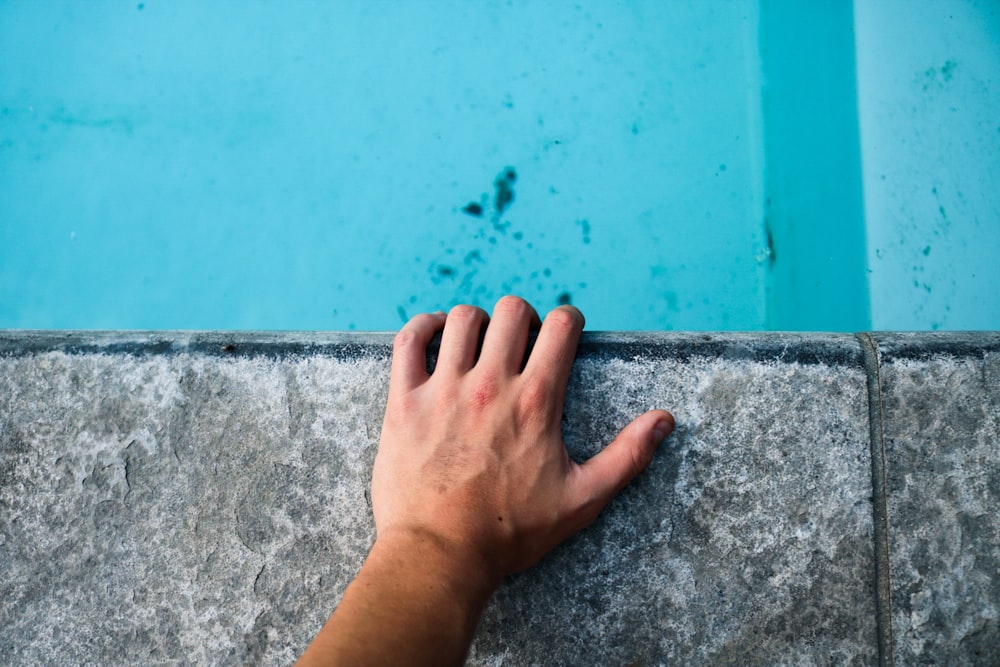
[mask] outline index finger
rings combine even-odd
[[[583,314],[573,306],[563,305],[551,311],[545,318],[525,368],[523,375],[539,380],[554,390],[566,387],[575,357],[578,342],[585,323]]]
[[[435,334],[443,328],[445,321],[445,313],[417,314],[398,332],[394,340],[390,380],[390,393],[406,393],[427,381],[429,377],[426,366],[426,353],[428,345]]]

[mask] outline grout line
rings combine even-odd
[[[886,462],[883,401],[881,373],[881,360],[877,342],[867,333],[855,334],[862,347],[867,378],[872,476],[872,486],[875,570],[876,616],[880,667],[894,667],[893,635],[891,609],[891,587],[889,553],[889,537],[886,480]]]

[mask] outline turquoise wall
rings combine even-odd
[[[503,293],[519,293],[546,310],[567,299],[583,309],[593,329],[727,329],[1000,328],[1000,313],[989,289],[998,282],[998,221],[997,18],[992,6],[963,3],[915,5],[904,27],[891,26],[893,11],[875,3],[717,2],[339,2],[335,3],[169,2],[32,3],[0,1],[0,327],[98,328],[393,329],[413,313],[470,301],[488,307]]]
[[[963,0],[858,0],[856,10],[859,114],[861,130],[873,326],[883,329],[1000,329],[1000,132],[1000,3]]]
[[[465,301],[490,307],[502,293],[519,292],[545,310],[568,298],[588,313],[591,328],[758,329],[764,324],[758,91],[746,81],[755,64],[758,29],[756,3],[570,2],[460,2],[214,3],[145,1],[140,3],[0,3],[0,139],[3,149],[0,326],[393,329],[408,315]],[[515,199],[502,213],[495,208],[496,177],[509,166],[516,170]],[[485,206],[482,218],[462,212],[471,201]]]

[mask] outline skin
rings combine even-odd
[[[372,499],[377,538],[364,564],[338,606],[300,660],[299,665],[462,665],[483,609],[505,575],[531,567],[559,543],[591,523],[615,495],[649,464],[659,443],[673,430],[671,413],[655,409],[637,418],[597,455],[580,465],[569,458],[560,433],[564,398],[584,319],[576,308],[564,305],[550,312],[542,324],[532,306],[517,297],[505,297],[496,304],[492,320],[479,308],[459,305],[449,312],[414,316],[395,337],[388,401],[372,482]],[[428,342],[443,328],[439,357],[433,374],[427,374],[424,361]],[[541,327],[530,357],[523,363],[530,331]],[[476,356],[481,328],[487,327],[480,356]]]

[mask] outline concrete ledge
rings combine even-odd
[[[997,664],[1000,593],[998,433],[1000,429],[1000,334],[587,334],[581,346],[566,405],[565,438],[574,457],[588,457],[636,414],[653,405],[673,410],[679,427],[645,475],[623,492],[599,522],[552,554],[537,568],[507,581],[486,612],[469,662],[476,665],[593,664]],[[384,406],[391,334],[95,333],[7,331],[0,341],[0,662],[100,664],[164,663],[288,664],[310,640],[360,565],[373,536],[367,491]]]
[[[876,334],[879,348],[886,458],[892,609],[896,664],[1000,665],[1000,388],[1000,335],[900,334]]]

